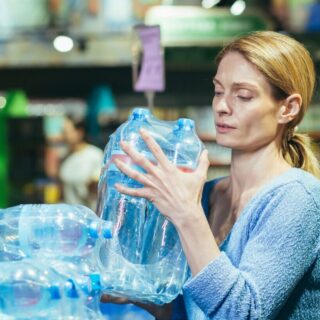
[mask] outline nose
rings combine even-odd
[[[232,109],[230,104],[226,96],[223,96],[219,97],[214,97],[212,102],[212,106],[215,113],[219,115],[227,114],[231,114],[232,113]]]

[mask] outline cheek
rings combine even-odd
[[[66,141],[71,143],[75,141],[75,135],[71,132],[67,132],[69,133],[65,134],[65,137]]]
[[[274,139],[277,133],[277,128],[278,128],[276,119],[273,114],[269,113],[267,114],[260,114],[258,118],[253,119],[249,119],[252,121],[247,122],[247,134],[249,135],[253,135],[258,139],[266,140],[273,139]]]

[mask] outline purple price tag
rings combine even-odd
[[[140,92],[153,91],[157,92],[164,91],[164,63],[163,59],[161,46],[160,41],[160,26],[147,26],[146,25],[134,27],[139,36],[141,40],[143,49],[143,56],[141,66],[141,70],[136,82],[134,85],[134,90]]]

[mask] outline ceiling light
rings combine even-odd
[[[208,9],[212,8],[213,7],[218,4],[221,0],[202,0],[202,4],[201,2],[203,8]]]
[[[6,98],[2,96],[0,96],[0,109],[4,108],[6,104]]]
[[[74,45],[72,38],[69,37],[64,35],[59,35],[61,36],[58,36],[54,39],[53,44],[55,49],[60,52],[67,52],[71,51]]]
[[[233,3],[233,4],[230,8],[230,10],[231,14],[236,15],[241,15],[244,11],[246,7],[246,5],[245,1],[241,0],[238,0]]]

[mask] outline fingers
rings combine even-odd
[[[147,198],[145,199],[151,200],[150,197],[151,191],[147,188],[130,188],[125,186],[121,184],[116,183],[115,186],[117,190],[121,193],[129,195],[129,196]]]
[[[168,169],[173,167],[171,163],[159,145],[151,135],[144,129],[140,129],[141,136],[147,145],[149,149],[155,158],[158,164],[162,167]],[[153,172],[156,166],[144,156],[140,153],[135,150],[128,142],[122,140],[121,145],[122,149],[133,159],[133,161],[142,167],[148,172]]]
[[[130,303],[130,302],[127,298],[121,297],[115,297],[107,294],[103,294],[101,297],[100,301],[104,303],[108,303],[123,304]]]
[[[128,154],[133,161],[135,163],[141,167],[146,171],[149,172],[153,172],[155,165],[150,161],[142,154],[135,150],[129,143],[125,141],[121,141],[121,146],[127,155]]]
[[[136,170],[131,168],[130,166],[123,162],[117,159],[114,161],[117,167],[125,174],[129,177],[143,184],[143,185],[147,185],[149,182],[149,180],[146,175]]]
[[[198,175],[202,177],[206,177],[207,176],[207,172],[210,164],[208,157],[208,152],[205,148],[205,150],[203,150],[201,154],[199,159],[199,163],[195,171]]]
[[[168,159],[157,142],[155,140],[145,129],[140,129],[140,132],[141,136],[154,156],[159,164],[163,167],[167,167],[171,165],[170,161]]]

